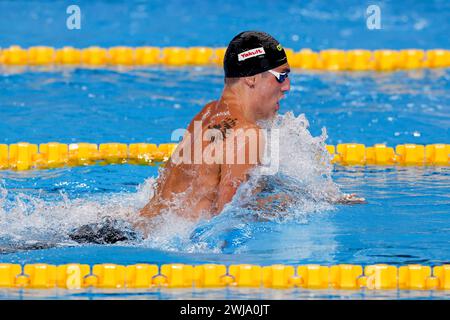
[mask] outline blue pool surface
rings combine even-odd
[[[83,221],[99,220],[103,215],[122,216],[135,212],[146,203],[152,177],[159,175],[157,166],[99,165],[93,166],[22,172],[0,171],[0,261],[23,264],[41,262],[56,264],[75,262],[93,264],[109,262],[121,264],[148,263],[229,264],[250,263],[264,265],[279,263],[296,265],[314,263],[328,265],[347,263],[367,265],[377,263],[438,265],[450,262],[450,167],[333,167],[331,176],[344,192],[353,192],[368,199],[367,205],[318,207],[300,206],[289,219],[258,222],[231,212],[191,226],[181,219],[168,221],[170,226],[160,226],[150,241],[112,245],[77,245],[67,240],[66,230]],[[18,44],[25,46],[40,45],[85,47],[91,45],[224,46],[237,32],[248,29],[259,29],[274,34],[286,47],[319,49],[448,48],[449,8],[447,1],[379,2],[382,12],[382,30],[370,31],[365,26],[365,10],[370,3],[352,1],[329,4],[261,1],[254,0],[222,3],[197,1],[187,8],[181,1],[79,2],[83,15],[82,30],[70,31],[65,28],[65,2],[33,2],[0,2],[0,47]],[[0,68],[0,143],[12,144],[21,141],[40,143],[55,141],[66,143],[84,142],[161,143],[170,142],[172,130],[185,127],[204,104],[219,97],[223,86],[223,71],[213,67],[170,68],[91,68]],[[404,143],[450,143],[450,73],[448,69],[387,72],[322,73],[293,70],[291,91],[282,102],[280,113],[292,112],[296,118],[303,114],[309,122],[311,135],[319,136],[324,126],[328,136],[326,143],[356,142],[365,144],[386,143],[391,146]],[[219,290],[157,290],[128,292],[92,290],[87,292],[0,290],[0,298],[109,299],[113,298],[148,299],[250,299],[255,298],[282,299],[327,298],[335,299],[384,298],[449,298],[446,292],[387,292],[235,289]],[[311,174],[308,166],[300,164],[295,169],[300,176]],[[293,147],[284,156],[294,158],[297,150]]]

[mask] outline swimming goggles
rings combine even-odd
[[[282,83],[288,78],[289,70],[288,72],[284,72],[280,73],[272,70],[268,70],[268,72],[275,76],[276,80],[280,83]]]

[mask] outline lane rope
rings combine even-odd
[[[103,165],[110,164],[121,164],[152,165],[167,161],[176,149],[177,143],[152,144],[146,143],[135,143],[131,144],[117,143],[104,143],[99,145],[91,143],[78,143],[66,144],[55,142],[44,143],[39,145],[25,142],[20,142],[15,144],[0,144],[0,170],[15,170],[20,171],[34,169],[46,169],[70,166],[82,166],[99,164]],[[391,166],[395,165],[406,166],[446,166],[450,165],[450,144],[431,144],[427,145],[411,144],[402,144],[395,147],[389,147],[384,144],[377,144],[371,146],[355,143],[343,143],[336,145],[327,145],[326,147],[332,158],[331,163],[345,166],[354,165],[364,166],[371,165]]]
[[[357,290],[361,289],[376,290],[394,289],[401,290],[450,290],[450,265],[426,266],[417,264],[400,266],[381,264],[363,266],[359,265],[343,264],[328,266],[311,264],[298,266],[278,264],[267,266],[244,264],[229,265],[211,264],[190,265],[186,264],[164,264],[160,266],[153,264],[122,265],[107,263],[90,266],[86,264],[73,263],[61,265],[54,265],[41,263],[24,265],[5,263],[0,263],[0,288],[27,288],[40,289],[63,288],[67,289],[104,288],[118,289],[133,288],[178,288],[243,287],[285,289],[293,288],[316,289],[340,289]]]
[[[130,47],[120,46],[105,48],[94,46],[80,49],[69,46],[61,48],[55,48],[47,46],[36,46],[28,48],[23,48],[17,45],[13,45],[7,48],[0,49],[0,66],[47,66],[51,65],[66,66],[86,66],[93,67],[116,66],[150,66],[159,65],[179,67],[184,66],[205,66],[209,65],[222,66],[226,48],[200,47]],[[450,50],[442,49],[433,49],[429,50],[417,49],[393,50],[383,49],[370,51],[362,49],[352,50],[326,49],[316,52],[310,49],[296,50],[285,48],[290,65],[294,68],[299,68],[307,70],[338,71],[384,71],[407,70],[427,68],[445,68],[450,67]]]

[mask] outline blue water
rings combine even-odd
[[[0,6],[0,46],[4,47],[13,44],[19,44],[27,47],[44,44],[59,47],[69,44],[78,47],[93,45],[105,46],[126,45],[134,46],[145,45],[168,46],[226,46],[232,37],[243,30],[264,30],[273,35],[286,46],[296,50],[306,47],[316,50],[335,48],[349,49],[356,48],[378,49],[382,47],[399,49],[412,48],[449,48],[449,40],[447,35],[450,10],[450,4],[446,0],[423,1],[374,1],[342,0],[331,3],[324,1],[278,1],[234,0],[223,2],[195,0],[186,5],[185,1],[180,0],[126,1],[92,1],[82,0],[77,2],[63,1],[1,1]],[[76,3],[81,9],[81,30],[70,30],[66,29],[67,7]],[[366,26],[366,10],[370,4],[380,6],[381,16],[381,30],[369,30]]]
[[[326,265],[342,263],[368,264],[383,263],[398,265],[417,263],[432,265],[450,263],[450,167],[334,167],[332,177],[344,192],[354,192],[367,198],[369,204],[358,206],[337,206],[328,210],[307,211],[299,218],[281,222],[258,222],[224,215],[191,227],[192,239],[188,243],[178,235],[185,230],[177,222],[174,229],[160,229],[160,238],[151,243],[132,243],[104,246],[94,245],[76,246],[65,238],[65,225],[98,215],[115,214],[136,210],[146,199],[147,178],[158,176],[158,167],[118,165],[22,172],[0,171],[0,238],[2,262],[28,263],[43,262],[57,264],[76,262],[91,264],[109,262],[123,264],[144,263],[253,263],[263,265],[276,263],[295,264],[318,263]],[[68,31],[65,26],[67,2],[0,2],[0,47],[18,44],[23,46],[40,45],[85,47],[90,45],[225,46],[235,33],[245,29],[260,29],[273,34],[287,47],[297,49],[308,47],[316,50],[328,48],[448,48],[449,4],[444,1],[410,2],[379,2],[382,14],[382,30],[370,31],[366,28],[364,13],[370,2],[306,3],[251,1],[219,3],[195,2],[188,7],[177,1],[137,2],[79,2],[82,13],[82,30]],[[204,68],[94,69],[41,69],[3,68],[0,72],[0,143],[60,141],[64,143],[83,142],[141,142],[160,143],[169,142],[172,130],[185,127],[205,103],[219,97],[224,82],[221,68]],[[327,130],[327,144],[346,142],[399,144],[404,143],[450,143],[450,71],[442,69],[387,73],[324,73],[293,70],[291,91],[282,103],[280,114],[291,111],[297,116],[304,113],[309,122],[312,135],[317,137],[324,126]],[[290,290],[281,292],[269,290],[256,291],[230,289],[204,292],[192,290],[165,290],[143,293],[107,293],[96,291],[80,294],[50,290],[45,293],[0,291],[0,297],[91,298],[252,298],[444,298],[446,293],[389,292],[375,293]],[[33,245],[41,245],[44,249],[26,250]],[[201,239],[201,246],[196,246],[196,240]]]

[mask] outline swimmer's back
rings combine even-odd
[[[221,177],[221,164],[206,162],[202,154],[209,145],[214,142],[215,138],[203,139],[205,132],[209,129],[215,129],[216,134],[221,132],[223,138],[226,139],[226,130],[235,129],[246,125],[246,121],[237,112],[233,112],[233,106],[219,101],[212,101],[206,105],[192,120],[182,141],[174,152],[180,161],[174,161],[173,157],[167,164],[162,175],[158,180],[157,191],[151,201],[142,211],[142,215],[151,216],[159,214],[161,210],[173,206],[181,215],[196,217],[202,212],[216,212],[215,202]],[[189,150],[188,145],[190,145],[191,154],[184,154],[184,150]],[[201,145],[201,150],[194,150]],[[189,212],[184,209],[189,207]],[[198,132],[201,127],[201,133]]]

